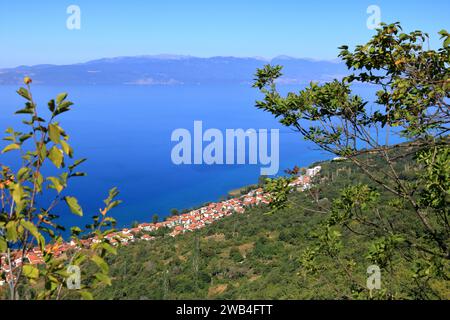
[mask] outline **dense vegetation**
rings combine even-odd
[[[434,282],[447,282],[449,278],[450,240],[450,146],[448,135],[450,128],[450,35],[445,29],[439,32],[443,45],[434,49],[429,48],[429,34],[421,31],[405,33],[399,23],[383,24],[369,41],[352,49],[345,45],[340,47],[340,56],[349,68],[347,77],[324,83],[313,82],[306,88],[283,95],[277,90],[277,80],[282,74],[282,67],[268,65],[257,71],[254,86],[264,94],[264,98],[256,103],[257,107],[272,114],[285,126],[289,127],[321,149],[347,159],[363,172],[369,180],[389,193],[393,198],[385,209],[386,204],[380,200],[379,193],[366,183],[356,180],[353,185],[345,189],[339,199],[334,199],[331,208],[321,208],[328,214],[319,231],[319,246],[306,250],[303,263],[313,271],[317,268],[316,261],[320,255],[330,256],[349,277],[349,287],[358,284],[352,277],[353,261],[346,258],[341,237],[343,231],[349,229],[356,234],[368,234],[372,239],[366,250],[374,263],[370,270],[388,269],[392,263],[393,252],[397,252],[412,262],[410,272],[417,292],[423,292],[424,297],[440,295],[433,289]],[[272,203],[275,210],[286,206],[286,193],[289,189],[285,178],[268,181],[268,188],[277,194],[277,201]],[[376,91],[372,98],[363,97],[353,90],[354,83],[369,85]],[[389,215],[383,215],[383,211],[390,212],[389,207],[393,209],[409,208],[400,219],[393,220]],[[410,143],[391,150],[392,135],[400,136]],[[412,176],[407,175],[402,168],[402,161],[410,158],[408,170]]]
[[[370,228],[360,229],[361,235],[356,235],[348,229],[342,233],[342,253],[352,264],[347,266],[350,273],[344,272],[339,266],[339,262],[327,256],[318,256],[313,269],[307,262],[308,249],[317,246],[317,233],[328,214],[323,212],[323,207],[329,207],[333,199],[338,199],[346,187],[354,185],[355,181],[372,185],[380,194],[379,212],[393,223],[401,222],[405,229],[417,230],[416,221],[403,219],[411,209],[407,207],[395,209],[391,205],[394,197],[372,182],[348,161],[321,163],[322,169],[315,188],[307,192],[294,192],[289,195],[290,206],[268,215],[269,208],[260,207],[250,209],[244,214],[235,214],[194,233],[188,233],[174,238],[168,237],[148,242],[140,242],[118,249],[118,255],[109,260],[112,282],[112,287],[102,287],[95,292],[95,298],[108,299],[262,299],[365,298],[370,295],[366,287],[367,267],[373,263],[373,258],[366,253],[373,236]],[[381,290],[373,293],[373,297],[410,298],[450,298],[450,281],[433,282],[430,290],[418,291],[411,269],[412,260],[395,251],[389,252],[391,264],[382,269]],[[402,163],[404,176],[415,177],[409,170],[409,159]]]

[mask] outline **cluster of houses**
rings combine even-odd
[[[165,221],[154,223],[142,223],[133,228],[125,228],[119,231],[107,235],[105,238],[112,246],[127,245],[138,240],[145,241],[150,241],[156,238],[148,234],[164,228],[169,231],[169,235],[173,237],[183,233],[200,229],[224,217],[234,214],[240,214],[244,213],[246,208],[262,205],[266,205],[270,203],[270,195],[261,188],[250,191],[245,195],[216,203],[211,203],[205,206],[180,215],[167,217]],[[22,255],[22,252],[16,251],[11,253],[10,259],[4,254],[0,257],[0,276],[3,272],[7,277],[0,277],[0,287],[10,280],[10,268],[20,267],[23,263],[27,263],[35,265],[44,264],[44,256],[39,247],[35,247]],[[298,176],[290,185],[299,191],[303,191],[309,188],[311,183],[311,178],[315,176],[322,168],[318,166],[307,170],[305,175]],[[69,249],[81,249],[79,245],[72,241],[45,246],[45,252],[54,254],[52,256],[59,256]],[[103,241],[96,237],[80,240],[82,247],[88,248],[93,244]]]

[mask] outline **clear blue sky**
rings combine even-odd
[[[0,0],[0,67],[47,63],[58,64],[75,63],[103,57],[167,53],[200,56],[214,56],[219,55],[271,57],[282,54],[298,57],[307,57],[319,59],[334,59],[338,53],[337,47],[343,44],[353,45],[367,41],[374,32],[366,27],[367,7],[372,4],[380,6],[382,20],[388,22],[400,21],[407,31],[419,29],[429,32],[437,42],[436,32],[444,28],[450,31],[450,1],[446,0],[373,0],[309,1],[293,0],[263,0],[253,1],[237,0],[207,1],[185,0],[129,0],[125,1],[87,0],[38,0],[19,1]],[[81,30],[70,30],[66,29],[67,7],[73,3],[81,8]]]

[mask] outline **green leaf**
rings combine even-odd
[[[47,149],[46,144],[42,143],[38,143],[36,147],[38,152],[39,152],[39,158],[42,163],[44,161],[47,154]]]
[[[12,195],[13,199],[16,203],[17,204],[21,203],[22,199],[24,196],[24,188],[19,184],[15,184],[12,191]]]
[[[17,231],[17,221],[9,221],[6,225],[6,237],[7,241],[13,242],[17,241],[17,236],[18,238]]]
[[[48,279],[45,284],[45,288],[49,291],[52,291],[56,290],[59,284],[58,279],[51,275],[50,276],[49,274]]]
[[[105,273],[107,273],[109,271],[109,267],[107,263],[104,260],[104,259],[97,255],[95,255],[90,259]]]
[[[60,180],[56,177],[49,177],[46,179],[52,182],[52,183],[53,184],[48,187],[55,189],[59,194],[64,188],[64,186],[62,185]]]
[[[444,42],[443,44],[445,48],[446,47],[450,46],[450,36],[448,36]]]
[[[70,177],[80,177],[88,175],[84,172],[75,172],[71,174]]]
[[[78,235],[83,231],[78,227],[71,227],[71,234],[74,235]]]
[[[26,88],[22,87],[18,90],[17,89],[17,93],[24,98],[29,101],[32,101],[31,96],[29,92]]]
[[[80,291],[80,293],[81,297],[85,300],[93,300],[93,296],[90,292],[84,291]]]
[[[101,247],[111,254],[115,255],[117,254],[117,250],[114,247],[107,243],[106,242],[102,242],[101,245]]]
[[[49,132],[49,136],[52,142],[56,144],[58,144],[61,142],[60,137],[60,132],[58,126],[54,124],[49,124],[48,128]]]
[[[39,192],[43,191],[42,190],[42,184],[44,181],[44,179],[41,173],[39,172],[35,172],[35,180],[38,193]]]
[[[109,211],[114,208],[121,204],[123,202],[120,200],[115,200],[108,204],[107,209],[107,211]]]
[[[68,94],[66,93],[59,93],[61,94],[57,95],[56,101],[57,105],[60,105],[62,101],[63,102],[66,99]]]
[[[73,155],[73,150],[67,142],[63,140],[60,141],[63,150],[64,152],[65,153],[70,157],[74,156]]]
[[[62,185],[66,187],[67,185],[68,172],[65,172],[61,173],[61,174],[59,178]]]
[[[19,181],[23,180],[25,177],[25,179],[28,178],[28,177],[30,173],[30,169],[26,167],[22,167],[18,172],[17,177]]]
[[[22,143],[29,139],[31,136],[32,138],[32,134],[24,134],[19,137],[19,141]]]
[[[63,278],[67,278],[72,274],[68,273],[67,269],[61,269],[63,270],[59,270],[55,271],[55,273],[63,277]]]
[[[117,188],[118,187],[113,187],[113,188],[109,190],[108,198],[104,200],[104,202],[106,205],[110,204],[113,199],[119,194],[119,192]]]
[[[75,168],[79,165],[87,160],[86,158],[82,158],[82,159],[77,160],[74,162],[75,163],[69,166],[69,170],[73,170]]]
[[[14,144],[11,144],[7,146],[3,149],[1,153],[5,153],[12,150],[20,149],[20,145],[16,143],[12,143]]]
[[[15,114],[33,114],[34,112],[35,111],[31,108],[26,107],[26,108],[21,109],[16,111]]]
[[[62,164],[63,160],[63,152],[55,146],[53,146],[50,150],[48,156],[48,157],[57,168],[60,168]]]
[[[80,254],[76,256],[75,257],[73,260],[72,264],[74,265],[78,265],[78,266],[82,264],[87,258],[85,254]]]
[[[43,118],[38,116],[33,116],[32,119],[33,121],[40,122],[45,122],[47,121]],[[42,128],[41,125],[40,128]]]
[[[78,203],[78,201],[75,197],[67,196],[66,195],[65,200],[71,211],[73,213],[79,216],[83,216],[83,212],[81,207]]]
[[[98,280],[103,283],[109,286],[111,286],[111,280],[108,276],[103,273],[96,273],[95,276],[97,279]]]
[[[0,237],[0,252],[6,252],[7,248],[7,244],[6,240],[2,237]]]
[[[54,115],[58,115],[62,113],[66,112],[70,110],[70,106],[74,104],[73,103],[69,101],[63,101],[58,107],[54,113]]]
[[[442,29],[437,33],[440,34],[442,36],[444,36],[448,34],[447,30],[443,29]]]
[[[51,99],[53,100],[51,100],[48,102],[48,106],[49,110],[53,113],[55,109],[55,100]]]
[[[39,241],[41,235],[38,230],[36,226],[31,222],[26,220],[22,220],[21,219],[20,224],[26,229]]]
[[[23,273],[27,278],[32,279],[37,279],[39,276],[39,272],[38,268],[32,265],[31,265],[28,264],[23,266]]]

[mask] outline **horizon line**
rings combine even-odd
[[[8,67],[0,67],[0,70],[16,69],[22,67],[56,66],[65,66],[78,65],[105,60],[109,60],[129,58],[151,58],[163,60],[172,60],[195,59],[229,58],[246,59],[253,59],[263,61],[270,62],[276,59],[283,59],[287,60],[291,59],[300,60],[305,60],[313,62],[323,62],[338,63],[342,61],[338,58],[332,59],[325,59],[306,57],[296,57],[282,54],[269,58],[261,56],[242,56],[224,55],[202,56],[189,55],[177,54],[169,54],[163,53],[161,54],[149,54],[116,56],[96,58],[88,60],[81,62],[65,63],[59,64],[48,63],[32,64],[24,64]]]

